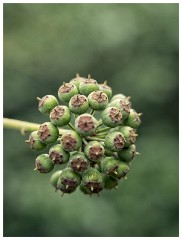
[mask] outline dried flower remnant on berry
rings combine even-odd
[[[83,114],[79,116],[78,116],[75,121],[75,127],[78,133],[83,136],[89,136],[93,134],[95,132],[96,128],[97,121],[92,115],[88,114]]]

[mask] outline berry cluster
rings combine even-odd
[[[68,83],[64,83],[58,90],[58,97],[62,104],[60,105],[56,97],[51,95],[47,95],[42,98],[37,98],[39,101],[38,108],[41,113],[49,115],[50,121],[41,124],[38,130],[31,133],[28,141],[32,149],[38,150],[42,150],[49,144],[55,144],[50,147],[48,154],[42,154],[37,157],[35,161],[36,169],[41,173],[47,173],[51,172],[56,164],[62,165],[66,164],[65,168],[53,173],[50,181],[55,190],[59,189],[63,193],[71,193],[75,191],[79,185],[81,191],[86,194],[98,193],[105,188],[108,189],[117,188],[119,179],[125,178],[130,168],[131,162],[137,153],[135,143],[137,135],[136,130],[141,123],[140,116],[131,106],[130,98],[122,94],[118,94],[112,97],[112,89],[106,83],[100,84],[89,75],[87,79],[78,75]],[[59,128],[67,125],[69,129]]]

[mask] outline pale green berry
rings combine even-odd
[[[75,127],[77,132],[82,136],[90,136],[94,134],[97,126],[97,120],[91,115],[86,113],[84,114],[83,114],[77,117],[75,121]]]
[[[37,97],[37,100],[39,100],[38,108],[41,113],[45,114],[49,114],[50,112],[54,107],[58,105],[58,100],[52,95],[47,95],[42,98],[41,99]]]
[[[50,115],[50,119],[53,124],[57,126],[64,126],[68,124],[70,122],[71,118],[71,114],[69,108],[66,106],[59,105],[57,106],[51,111]]]
[[[91,80],[91,76],[89,74],[88,79],[86,79],[80,82],[79,88],[79,92],[84,95],[87,96],[92,92],[99,89],[99,86],[96,80],[92,79]]]
[[[54,167],[54,164],[51,159],[50,159],[48,154],[42,154],[38,156],[35,161],[35,169],[33,170],[37,170],[41,173],[48,173],[52,171]]]
[[[75,78],[74,78],[69,82],[73,84],[77,87],[78,90],[80,83],[81,82],[86,79],[83,77],[79,77],[81,76],[77,73]]]
[[[103,122],[103,124],[107,126],[112,128],[118,126],[122,124],[122,114],[120,110],[114,107],[108,107],[102,112],[101,117],[101,118]]]
[[[75,95],[70,99],[69,104],[69,108],[72,113],[77,114],[82,114],[86,112],[89,106],[89,103],[87,97],[83,95],[78,94],[76,95]]]
[[[141,117],[142,113],[138,113],[134,110],[132,109],[131,108],[130,113],[128,117],[125,122],[125,125],[129,126],[133,128],[136,128],[140,126],[141,122],[140,115]]]
[[[128,147],[132,144],[134,144],[136,140],[136,136],[137,136],[139,135],[135,133],[134,129],[128,126],[123,126],[120,128],[120,132],[124,135],[125,141],[126,139],[125,146],[123,147]]]
[[[124,148],[125,142],[126,142],[124,137],[122,133],[118,131],[114,131],[114,132],[109,133],[106,135],[104,143],[106,148],[111,151],[117,152]]]
[[[69,162],[69,166],[76,172],[82,173],[83,172],[88,168],[89,164],[89,162],[85,156],[83,152],[81,152],[75,151],[77,152],[73,152],[71,155]]]
[[[104,182],[102,174],[96,169],[94,168],[89,168],[83,173],[82,178],[82,185],[84,185],[85,189],[89,192],[94,193],[98,193],[102,190],[104,186]]]
[[[66,132],[62,134],[60,141],[64,150],[69,152],[73,152],[74,151],[79,150],[79,149],[82,145],[82,140],[80,136],[76,132],[72,130],[70,130],[66,131]]]
[[[117,99],[125,99],[127,97],[125,95],[121,94],[117,94],[115,95],[111,98],[110,102],[112,102]]]
[[[118,108],[121,112],[122,114],[123,120],[127,118],[129,115],[131,106],[131,102],[129,101],[130,97],[129,97],[122,99],[118,99],[118,98],[113,101],[109,104],[110,107],[114,107]]]
[[[65,83],[59,88],[58,92],[58,96],[60,100],[64,103],[68,103],[73,96],[77,94],[78,94],[78,90],[76,86],[74,84],[70,83]]]
[[[99,90],[105,93],[108,97],[108,99],[110,99],[112,95],[112,88],[107,85],[107,81],[106,80],[103,84],[99,84]]]
[[[97,141],[90,141],[85,147],[84,152],[88,159],[90,159],[92,161],[96,162],[101,161],[102,157],[103,158],[105,151],[105,150],[101,143]]]
[[[45,148],[46,146],[47,145],[41,142],[39,137],[38,135],[38,131],[34,131],[30,134],[29,139],[28,141],[25,141],[29,143],[31,148],[35,150],[41,150]]]
[[[97,111],[105,109],[108,103],[108,96],[103,92],[98,90],[96,91],[91,92],[88,96],[88,99],[90,107],[94,110],[99,110]]]
[[[57,127],[50,122],[46,122],[42,124],[41,124],[38,130],[38,135],[41,141],[42,142],[46,144],[53,143],[58,139],[59,135],[59,131]]]
[[[59,171],[54,172],[51,177],[50,180],[51,185],[55,188],[56,191],[57,189],[57,183],[60,176],[62,172],[62,170],[57,170]]]
[[[79,174],[73,171],[74,170],[70,168],[67,168],[63,169],[57,183],[57,188],[61,190],[64,193],[70,193],[76,190],[76,188],[80,185],[81,181],[81,178]]]
[[[118,152],[118,155],[120,159],[121,160],[125,162],[129,162],[132,161],[136,154],[137,155],[140,153],[136,152],[136,146],[133,144],[131,145],[127,148],[123,148],[122,150]]]
[[[67,162],[68,162],[70,155],[70,153],[65,151],[62,146],[61,144],[58,144],[54,145],[54,146],[50,148],[49,152],[49,156],[55,165],[56,164],[63,164]]]

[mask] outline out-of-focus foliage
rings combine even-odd
[[[49,184],[50,174],[43,175],[33,171],[35,158],[38,154],[31,151],[24,143],[25,137],[16,132],[9,130],[4,130],[4,236],[178,236],[178,4],[4,4],[4,116],[12,118],[42,123],[48,119],[38,112],[36,97],[51,94],[57,95],[57,90],[63,81],[69,81],[78,71],[83,77],[90,73],[100,83],[106,80],[112,86],[114,94],[121,93],[132,96],[133,107],[144,113],[142,124],[138,131],[140,135],[137,141],[137,149],[141,154],[133,163],[127,181],[122,180],[117,191],[106,191],[97,196],[85,196],[78,191],[74,194],[61,196],[60,192],[55,194],[53,189]]]

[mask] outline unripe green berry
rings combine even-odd
[[[127,148],[123,148],[122,150],[118,152],[119,159],[125,162],[129,162],[132,161],[135,156],[136,155],[140,153],[136,152],[136,146],[133,144],[131,145]]]
[[[86,113],[84,114],[83,114],[77,117],[75,121],[75,127],[77,132],[82,136],[89,136],[93,135],[96,129],[97,124],[97,120],[91,115]]]
[[[70,111],[74,113],[75,114],[82,114],[86,112],[89,106],[88,100],[87,97],[83,95],[78,94],[74,96],[70,99],[69,103],[69,107]]]
[[[117,176],[118,161],[112,157],[105,157],[101,162],[101,169],[102,173],[107,174],[107,175],[115,177],[116,174]]]
[[[111,128],[118,126],[122,124],[122,114],[119,109],[118,109],[114,107],[107,107],[103,112],[102,111],[101,118],[103,122],[103,124],[109,127],[113,127]]]
[[[103,84],[99,84],[99,90],[105,93],[108,97],[108,99],[110,99],[112,95],[112,88],[108,86],[106,80]]]
[[[122,133],[118,131],[114,131],[114,132],[109,133],[106,135],[104,143],[106,148],[111,151],[117,151],[117,152],[124,148],[125,142],[126,142],[124,137]]]
[[[54,164],[51,159],[50,159],[48,154],[42,154],[38,156],[35,161],[35,166],[36,166],[34,170],[38,170],[41,173],[48,173],[52,171],[54,167]]]
[[[92,161],[96,162],[101,161],[102,157],[103,158],[105,151],[105,150],[101,143],[97,141],[90,141],[86,146],[84,150],[85,154],[89,160],[90,159]]]
[[[121,112],[122,114],[123,120],[127,118],[128,117],[130,112],[131,102],[129,101],[130,97],[127,97],[123,99],[118,99],[118,98],[113,101],[109,104],[110,107],[114,107],[118,108]]]
[[[125,95],[121,94],[117,94],[115,95],[111,98],[110,102],[112,102],[117,99],[125,99],[127,97]]]
[[[79,88],[79,92],[84,95],[87,96],[92,92],[99,89],[99,86],[96,80],[92,79],[91,78],[89,75],[88,79],[86,79],[80,82]]]
[[[72,154],[69,161],[69,166],[76,172],[82,173],[83,172],[88,168],[89,162],[85,156],[83,152],[79,152],[77,151],[73,153]]]
[[[61,137],[60,141],[64,150],[70,152],[74,151],[79,150],[79,149],[82,145],[82,140],[80,136],[74,131],[70,130],[69,130],[64,133],[63,134]]]
[[[105,109],[108,103],[108,96],[103,92],[98,90],[96,91],[91,92],[88,96],[88,99],[90,107],[94,110],[99,110],[97,111]]]
[[[31,148],[35,150],[41,150],[45,148],[46,146],[47,145],[41,142],[39,137],[38,135],[38,131],[34,131],[30,134],[29,139],[28,141],[25,141],[29,143]]]
[[[54,164],[63,164],[67,162],[68,162],[70,155],[70,153],[65,151],[62,146],[61,144],[58,144],[54,145],[54,146],[50,148],[49,152],[49,156],[51,160],[52,160]]]
[[[70,83],[65,83],[59,88],[58,92],[58,96],[61,101],[65,103],[68,103],[73,96],[77,94],[78,94],[78,90],[76,86],[74,84]]]
[[[110,176],[106,175],[104,177],[104,184],[105,182],[104,187],[106,189],[114,189],[112,188],[117,189],[118,185],[118,180]]]
[[[57,126],[64,126],[68,124],[70,122],[71,118],[71,114],[69,108],[66,106],[59,105],[57,106],[53,109],[52,110],[50,113],[50,119],[53,124]]]
[[[78,90],[80,83],[81,82],[86,79],[84,77],[80,77],[80,76],[77,72],[76,77],[77,78],[74,78],[69,82],[73,84],[77,87]]]
[[[83,173],[82,178],[82,183],[85,187],[87,191],[92,193],[96,193],[100,192],[103,188],[104,186],[103,176],[102,175],[97,169],[93,168],[90,168],[88,169]]]
[[[47,144],[52,143],[53,143],[58,139],[59,135],[59,131],[57,127],[50,122],[46,122],[42,124],[41,124],[38,130],[38,135],[41,141],[42,142]]]
[[[62,172],[62,170],[57,170],[59,171],[54,172],[51,177],[50,180],[51,185],[55,188],[56,191],[57,189],[57,183],[60,176]]]
[[[58,180],[57,184],[57,188],[61,190],[64,193],[70,193],[76,190],[76,188],[80,185],[81,181],[81,179],[80,175],[76,173],[70,168],[66,168],[64,169],[63,169],[61,174]]]
[[[128,147],[132,144],[134,144],[136,140],[136,136],[137,136],[139,135],[135,133],[134,129],[128,126],[123,126],[120,128],[120,132],[124,135],[125,141],[126,139],[125,146],[123,147]]]
[[[120,179],[126,176],[126,175],[130,169],[127,163],[119,161],[118,162],[118,167],[116,171],[118,173],[114,176],[118,179]]]
[[[130,113],[128,117],[125,122],[125,125],[129,126],[133,128],[136,128],[140,126],[141,122],[140,115],[141,117],[142,113],[138,113],[134,110],[132,109],[131,108]]]
[[[41,113],[45,114],[49,114],[52,109],[59,104],[58,103],[58,102],[56,98],[52,95],[47,95],[42,98],[43,99],[37,98],[37,100],[39,100],[38,108]]]

